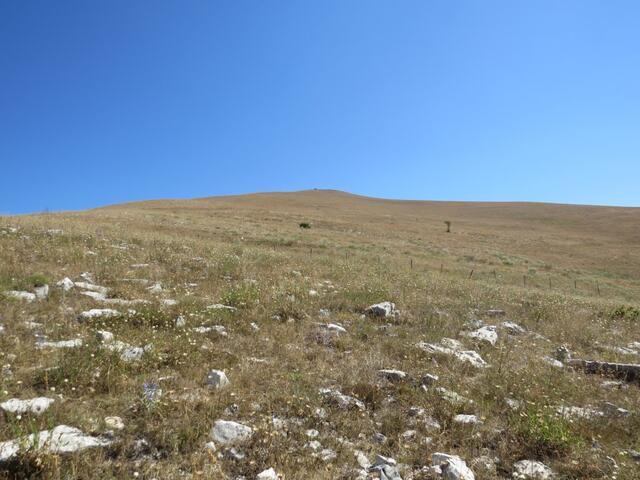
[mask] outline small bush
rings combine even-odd
[[[259,298],[259,291],[257,286],[251,283],[246,283],[230,287],[222,296],[221,302],[226,305],[238,308],[247,308],[258,302]]]
[[[640,309],[636,307],[630,306],[619,306],[610,313],[610,317],[615,320],[615,319],[622,320],[630,320],[637,321],[640,317]]]
[[[520,438],[530,452],[540,455],[551,456],[557,456],[567,453],[572,447],[580,444],[582,439],[573,433],[568,422],[564,419],[555,415],[548,411],[531,409],[523,417],[519,417],[520,421],[517,431]]]

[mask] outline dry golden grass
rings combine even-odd
[[[0,467],[0,477],[71,478],[165,478],[251,478],[272,466],[287,479],[357,478],[354,450],[393,457],[403,465],[402,478],[430,478],[421,468],[430,465],[430,454],[439,451],[458,454],[469,463],[482,454],[500,459],[493,473],[473,467],[479,479],[510,478],[513,463],[524,458],[542,460],[563,478],[639,478],[640,465],[624,453],[640,449],[639,387],[602,389],[603,378],[551,366],[541,360],[558,346],[566,344],[576,357],[638,362],[638,357],[609,350],[640,339],[632,308],[639,308],[640,209],[556,205],[411,202],[372,199],[331,191],[307,191],[192,200],[143,202],[80,212],[0,218],[0,290],[30,287],[37,273],[53,284],[67,275],[74,280],[87,271],[117,299],[146,299],[150,303],[128,307],[105,305],[80,294],[77,287],[66,294],[54,287],[46,300],[28,303],[0,296],[0,363],[6,366],[0,378],[0,400],[49,396],[57,400],[43,415],[0,415],[0,442],[63,423],[97,435],[105,431],[104,417],[118,415],[126,424],[111,447],[67,456],[26,453],[16,462]],[[485,315],[492,307],[506,310],[506,318],[537,334],[510,336],[500,329],[497,346],[476,348],[491,367],[478,371],[442,355],[431,356],[414,346],[420,341],[436,343],[446,336],[476,347],[459,334],[466,322],[477,317],[492,325],[505,321]],[[214,421],[221,418],[239,421],[256,429],[239,462],[204,450]],[[631,411],[630,417],[566,421],[554,414],[558,405],[599,408],[604,400]],[[110,330],[119,339],[136,346],[153,345],[139,362],[125,362],[94,340],[96,329]],[[317,391],[325,386],[364,400],[366,411],[343,411],[326,403]],[[473,404],[451,406],[432,389],[422,390],[418,381],[426,372],[439,375],[438,384],[473,400]],[[75,318],[83,310],[102,307],[137,310],[117,318],[79,323]],[[368,304],[392,300],[401,312],[396,319],[375,319],[361,316]],[[37,349],[34,333],[46,335],[50,341],[83,337],[83,347],[70,349]],[[305,430],[316,429],[323,448],[331,448],[338,456],[328,463],[312,456]],[[225,390],[207,391],[204,379],[210,369],[225,370],[231,383]],[[406,371],[413,381],[394,385],[379,381],[377,371],[386,367]],[[419,406],[442,425],[441,431],[430,432],[406,412]],[[158,403],[149,406],[141,397],[144,382],[156,382],[164,391]],[[481,426],[461,426],[451,421],[456,413],[474,413],[483,419]],[[348,331],[337,338],[318,331],[318,321],[339,323]],[[229,336],[192,331],[202,325],[224,325]],[[162,283],[163,291],[154,295],[132,277]],[[238,312],[205,309],[213,302],[235,305]],[[504,403],[507,396],[523,401],[523,409],[514,412]],[[289,420],[285,431],[274,426],[273,417]],[[372,441],[375,432],[387,435],[385,445]],[[416,429],[414,441],[403,441],[401,434]],[[173,322],[181,314],[187,326],[178,329]],[[445,233],[444,220],[452,221],[452,233]],[[177,305],[163,305],[161,299],[177,299]],[[315,415],[318,407],[327,410],[325,419]]]

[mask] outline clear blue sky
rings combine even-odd
[[[640,3],[636,0],[461,1],[449,0],[312,0],[38,1],[0,2],[0,213],[86,208],[131,200],[331,187],[367,195],[395,198],[472,200],[520,200],[640,206]]]

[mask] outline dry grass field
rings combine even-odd
[[[401,479],[474,478],[455,459],[438,467],[436,452],[459,456],[477,479],[552,478],[526,473],[521,460],[541,461],[558,479],[640,479],[640,392],[638,380],[585,373],[566,358],[640,364],[640,209],[540,204],[394,201],[316,190],[199,199],[138,202],[78,212],[0,218],[0,478],[265,479],[270,467],[282,479]],[[89,447],[71,453],[70,441],[39,433],[63,425],[77,429],[67,435]],[[17,401],[41,397],[53,400],[35,412],[16,410]],[[396,311],[386,316],[367,312],[369,305],[393,301]],[[249,426],[237,439],[222,431],[222,420]],[[226,374],[218,384],[212,369]],[[68,277],[66,289],[55,284]]]

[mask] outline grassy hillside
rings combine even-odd
[[[46,397],[55,400],[43,414],[0,412],[0,442],[64,424],[109,442],[108,446],[62,456],[44,452],[24,452],[0,464],[0,476],[58,478],[177,478],[250,478],[271,467],[286,479],[364,478],[363,457],[372,463],[376,454],[396,459],[402,479],[439,478],[432,468],[431,453],[458,454],[480,479],[510,478],[518,460],[540,460],[562,478],[640,478],[632,451],[640,449],[639,385],[583,373],[548,361],[558,347],[564,346],[577,358],[640,363],[640,281],[640,209],[542,204],[392,201],[362,197],[334,191],[305,191],[184,200],[138,202],[79,212],[0,218],[0,291],[34,291],[41,283],[50,285],[48,297],[31,302],[0,294],[0,401]],[[216,451],[206,447],[215,421],[232,420],[253,428],[252,436],[233,450],[216,441]],[[384,319],[365,314],[369,304],[393,301],[399,312]],[[443,337],[459,341],[463,350],[474,350],[488,365],[478,368],[461,359],[455,343]],[[495,346],[466,336],[484,324],[497,334]],[[230,384],[216,390],[207,386],[207,373],[213,369],[225,372]],[[354,398],[348,409],[319,392],[325,387]],[[83,320],[77,316],[93,308],[114,308],[114,316]],[[466,425],[455,421],[457,414],[475,414],[480,423]],[[406,379],[384,379],[382,368],[406,372]],[[83,344],[62,348],[44,342],[81,339]],[[66,291],[53,285],[65,277],[80,283]],[[127,347],[144,347],[133,361],[123,353]],[[96,339],[97,330],[112,332],[115,340]],[[443,389],[460,394],[465,400],[452,403]],[[438,381],[422,386],[425,374],[437,375]],[[116,416],[122,420],[123,429],[104,419]],[[450,351],[429,349],[424,343],[448,347]],[[624,416],[604,401],[629,411]],[[102,295],[86,296],[87,287]],[[215,303],[234,308],[207,308]]]

